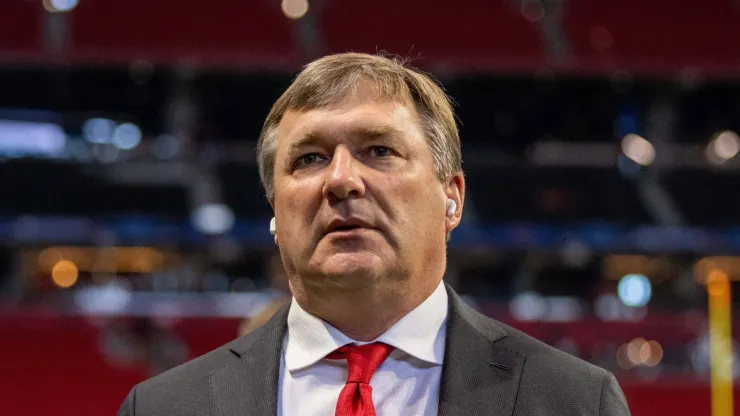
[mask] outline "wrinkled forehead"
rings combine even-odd
[[[359,77],[349,77],[330,85],[320,82],[302,87],[293,94],[294,99],[288,103],[287,111],[307,111],[316,109],[338,107],[354,102],[374,101],[379,102],[393,102],[411,105],[413,101],[408,86],[399,80],[395,82],[383,82],[357,76]]]
[[[401,136],[417,136],[421,131],[419,120],[415,107],[410,100],[400,98],[396,99],[383,97],[372,91],[363,91],[359,89],[335,104],[323,107],[307,109],[295,109],[287,111],[284,115],[277,129],[277,147],[291,146],[309,136],[323,137],[329,139],[335,139],[354,135],[375,136],[395,134]]]

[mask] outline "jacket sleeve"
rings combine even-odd
[[[607,372],[602,382],[599,415],[602,416],[630,416],[630,412],[624,394],[612,373]]]
[[[134,387],[129,393],[121,405],[118,411],[117,416],[135,416],[135,405],[136,387]]]

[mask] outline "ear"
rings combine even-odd
[[[456,203],[456,209],[452,216],[445,216],[445,230],[447,235],[459,225],[462,217],[463,208],[465,197],[465,180],[462,172],[458,172],[447,179],[444,185],[444,191],[447,199],[453,199]]]

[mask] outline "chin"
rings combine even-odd
[[[366,285],[375,282],[379,276],[383,275],[382,261],[373,253],[337,253],[326,259],[316,269],[319,275],[327,279],[328,282],[333,282],[342,285],[349,285],[354,287]]]

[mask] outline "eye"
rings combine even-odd
[[[382,146],[374,146],[370,149],[373,156],[382,158],[387,156],[390,155],[391,151],[388,147]]]
[[[296,161],[294,165],[294,167],[298,167],[310,165],[316,163],[319,159],[320,157],[318,153],[310,153],[299,157]]]

